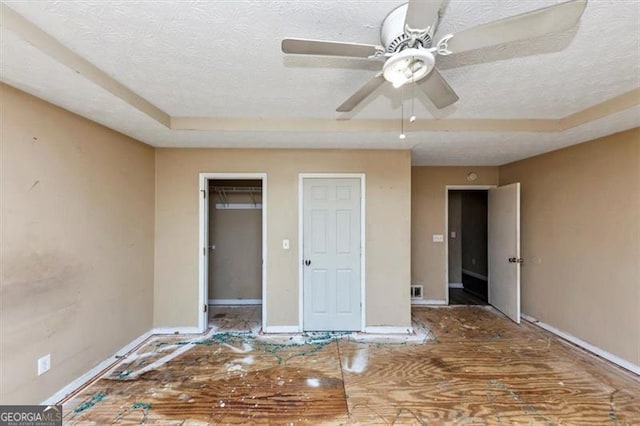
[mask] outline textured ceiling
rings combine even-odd
[[[7,5],[101,69],[172,116],[343,119],[334,108],[372,76],[383,65],[378,61],[286,56],[279,51],[282,37],[302,37],[379,44],[379,26],[388,11],[403,1],[210,1],[170,2],[68,1],[4,1]],[[640,10],[638,1],[590,0],[579,25],[567,32],[509,46],[437,58],[442,73],[459,95],[461,101],[440,112],[420,93],[416,93],[415,111],[418,118],[560,118],[640,86]],[[155,146],[366,148],[413,148],[414,164],[501,164],[640,125],[640,112],[637,107],[561,133],[453,132],[416,132],[400,142],[396,133],[226,132],[169,130],[2,28],[1,41],[1,80]],[[437,35],[557,3],[553,0],[509,1],[449,0]],[[385,86],[348,117],[356,118],[400,118],[400,92]],[[411,101],[405,101],[405,110],[411,109]]]

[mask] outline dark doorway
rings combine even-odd
[[[487,304],[488,298],[488,271],[487,212],[488,190],[450,190],[448,194],[449,218],[448,236],[449,240],[449,305],[470,305]]]

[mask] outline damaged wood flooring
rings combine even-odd
[[[210,314],[217,331],[204,336],[156,336],[119,362],[117,366],[64,403],[64,421],[70,425],[111,424],[145,424],[172,425],[273,423],[278,424],[573,424],[640,424],[640,383],[638,377],[585,352],[528,323],[517,325],[490,308],[462,307],[458,308],[418,308],[413,310],[414,327],[428,329],[430,338],[423,342],[359,340],[350,335],[314,333],[301,336],[261,336],[252,330],[257,319],[237,320],[244,313],[241,308],[217,308]]]

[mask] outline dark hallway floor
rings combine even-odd
[[[472,294],[460,288],[449,288],[449,305],[487,305],[487,302],[486,302]]]

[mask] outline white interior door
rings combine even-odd
[[[498,309],[514,321],[520,324],[520,270],[522,261],[520,251],[520,183],[515,183],[506,186],[490,189],[488,196],[488,221],[489,263],[488,267],[489,283],[489,303]]]
[[[361,248],[361,193],[360,180],[356,178],[303,178],[303,329],[311,331],[353,331],[361,329],[361,281],[360,276]]]

